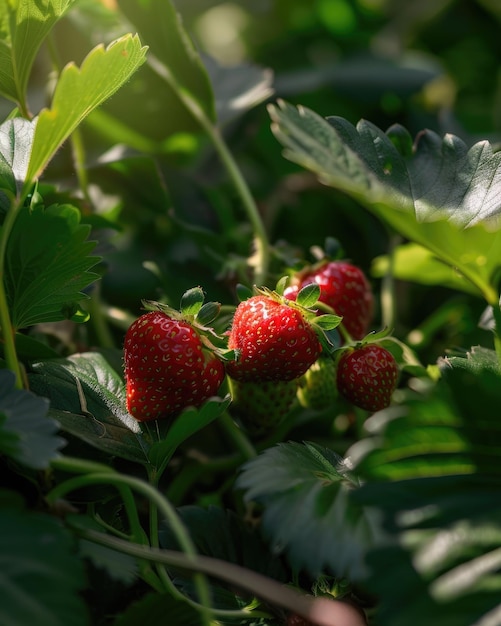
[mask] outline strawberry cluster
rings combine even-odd
[[[253,434],[263,434],[271,430],[286,417],[296,403],[318,409],[332,403],[339,394],[356,406],[372,412],[387,407],[397,384],[398,368],[393,354],[368,333],[373,316],[374,300],[370,285],[361,269],[343,261],[324,261],[295,274],[288,287],[271,291],[265,288],[259,289],[236,307],[230,328],[225,337],[218,336],[210,324],[220,311],[217,303],[203,304],[203,291],[196,287],[184,295],[180,312],[156,303],[148,303],[150,310],[135,321],[126,332],[124,347],[125,376],[128,411],[139,421],[173,418],[189,406],[199,407],[218,392],[226,378],[232,395],[232,414]],[[339,332],[334,342],[330,333],[337,328]]]

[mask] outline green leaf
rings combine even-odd
[[[80,594],[85,584],[85,579],[82,562],[75,554],[73,538],[62,526],[57,518],[39,513],[31,513],[4,507],[0,519],[0,595],[2,599],[0,606],[0,623],[12,626],[25,626],[32,623],[41,626],[88,626],[90,620],[86,607]]]
[[[349,493],[357,484],[350,476],[341,459],[329,450],[313,444],[280,443],[244,465],[243,470],[237,481],[237,487],[245,490],[245,500],[254,500],[263,505],[263,530],[272,543],[272,549],[277,552],[285,551],[293,567],[307,570],[316,576],[328,567],[338,576],[346,576],[353,580],[363,577],[365,567],[363,561],[364,553],[373,542],[376,527],[368,511],[350,501]]]
[[[171,594],[165,593],[161,594],[155,593],[150,593],[143,596],[140,600],[133,603],[116,619],[113,626],[136,626],[139,624],[162,624],[167,616],[170,623],[185,626],[199,626],[200,622],[200,616],[197,610],[186,603],[173,597]]]
[[[302,306],[306,308],[310,308],[314,306],[318,301],[320,294],[320,286],[316,283],[311,283],[302,288],[297,295],[296,301]]]
[[[85,296],[81,291],[99,277],[89,271],[98,262],[99,258],[89,256],[96,243],[86,240],[90,230],[89,226],[80,224],[80,214],[77,208],[67,205],[54,205],[45,209],[40,207],[32,210],[26,207],[19,212],[8,240],[5,267],[5,286],[12,317],[13,326],[18,329],[39,323],[59,321],[70,318],[78,309],[78,304]]]
[[[288,575],[284,566],[280,559],[270,559],[269,551],[259,532],[252,528],[244,521],[239,518],[231,511],[227,511],[215,506],[210,506],[206,509],[198,506],[189,505],[180,507],[177,511],[184,525],[189,532],[198,553],[237,564],[270,577],[284,582],[288,582]],[[159,534],[161,547],[165,549],[181,550],[175,535],[166,521]]]
[[[197,323],[206,326],[212,323],[218,316],[220,312],[221,308],[221,304],[217,302],[207,302],[202,306],[197,314]]]
[[[159,441],[152,444],[148,454],[149,461],[157,468],[165,465],[177,448],[191,436],[209,424],[220,416],[227,408],[232,400],[229,395],[224,398],[214,397],[207,400],[200,408],[190,407],[183,411],[175,420],[172,425],[166,424],[167,431],[164,437]]]
[[[481,349],[471,351],[466,358],[457,357],[444,363],[441,380],[424,394],[410,393],[402,404],[375,415],[365,423],[370,436],[347,451],[355,474],[362,478],[363,486],[351,494],[354,502],[377,510],[392,543],[381,542],[367,557],[370,574],[367,584],[379,597],[378,621],[389,626],[422,624],[456,626],[470,626],[474,623],[489,623],[499,604],[501,589],[499,550],[501,534],[501,474],[498,461],[501,454],[501,424],[496,410],[489,410],[501,404],[501,376],[492,351]],[[400,598],[397,611],[395,605],[395,588]]]
[[[143,464],[148,463],[148,443],[142,433],[140,425],[125,409],[125,391],[123,381],[101,354],[89,352],[75,355],[64,359],[41,361],[32,366],[33,373],[29,375],[30,387],[38,394],[49,398],[51,402],[50,414],[57,418],[61,428],[107,454]]]
[[[137,578],[137,564],[135,560],[128,555],[122,553],[107,547],[82,539],[79,543],[79,551],[81,556],[92,561],[93,565],[99,569],[105,570],[113,580],[119,581],[125,585],[131,585]]]
[[[208,72],[211,84],[215,94],[217,121],[220,126],[228,123],[269,98],[273,93],[273,74],[272,70],[245,63],[240,63],[236,65],[226,66],[219,64],[214,58],[204,57],[203,62]]]
[[[325,314],[319,316],[314,319],[312,323],[316,326],[326,331],[332,330],[338,327],[341,322],[343,318],[340,316],[332,314]]]
[[[5,121],[0,127],[0,190],[5,190],[14,196],[21,192],[26,175],[36,123],[20,118],[15,118]],[[9,204],[5,207],[8,208]]]
[[[385,133],[364,119],[355,127],[340,117],[322,118],[311,110],[283,103],[269,108],[275,134],[285,148],[285,157],[316,173],[324,184],[337,188],[351,195],[404,236],[430,250],[435,256],[461,273],[490,304],[497,302],[496,273],[501,264],[501,231],[497,229],[495,219],[500,213],[501,173],[501,153],[494,153],[488,141],[480,142],[468,149],[462,140],[452,135],[446,135],[443,139],[431,131],[422,131],[416,138],[412,152],[408,155],[408,142],[401,139],[406,130],[395,125]]]
[[[0,2],[0,92],[3,96],[21,104],[22,108],[26,108],[26,90],[29,77],[39,48],[53,27],[75,0],[40,0],[36,2],[28,2],[21,0],[9,0]]]
[[[39,114],[33,144],[27,175],[27,186],[38,177],[62,144],[92,110],[99,106],[117,91],[145,61],[146,48],[142,47],[137,36],[128,34],[116,40],[106,47],[99,45],[88,54],[79,69],[71,62],[62,71],[56,85],[50,109],[45,109]]]
[[[209,120],[214,123],[216,119],[214,105],[214,97],[208,75],[199,55],[183,26],[181,18],[170,0],[118,0],[118,5],[130,22],[135,26],[150,49],[149,61],[154,69],[159,65],[158,72],[174,90],[174,98],[182,91],[187,92],[193,98]],[[169,104],[163,103],[168,108]]]
[[[414,282],[420,284],[442,286],[478,296],[478,289],[453,267],[446,264],[425,247],[414,243],[407,243],[397,247],[393,252],[391,259],[388,255],[376,257],[373,261],[371,271],[372,276],[380,278],[388,274],[391,266],[391,273],[396,279]]]
[[[62,438],[56,435],[59,424],[47,416],[48,406],[47,399],[38,397],[32,392],[15,388],[15,374],[9,370],[0,370],[0,452],[5,455],[28,467],[39,470],[47,468],[50,464],[51,460],[58,456],[59,451],[66,443]]]

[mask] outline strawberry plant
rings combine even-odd
[[[166,0],[0,0],[0,503],[0,623],[9,626],[126,626],[153,621],[179,626],[229,624],[341,626],[500,625],[501,454],[501,353],[500,268],[501,158],[498,149],[499,118],[487,113],[498,92],[481,77],[496,75],[499,9],[487,1],[470,10],[456,2],[431,16],[424,6],[414,7],[415,24],[401,2],[391,10],[376,3],[346,2],[183,3]],[[419,64],[400,52],[426,51]]]

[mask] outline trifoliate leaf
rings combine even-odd
[[[271,541],[274,552],[285,552],[294,568],[304,568],[316,576],[327,567],[338,576],[346,576],[353,580],[362,577],[365,571],[364,552],[373,544],[376,526],[368,511],[352,503],[349,498],[349,492],[358,485],[351,477],[339,457],[331,451],[314,444],[290,442],[277,445],[247,463],[237,481],[237,486],[245,491],[245,499],[258,501],[264,508],[262,522],[265,535]]]

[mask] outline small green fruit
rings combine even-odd
[[[330,358],[321,357],[312,365],[300,380],[297,395],[302,407],[320,411],[327,408],[335,402],[338,396],[336,381],[336,365],[334,360]]]
[[[259,436],[267,434],[284,421],[296,401],[298,380],[282,381],[247,382],[230,379],[230,387],[233,401],[231,410],[234,416],[238,418],[243,427],[252,435]]]

